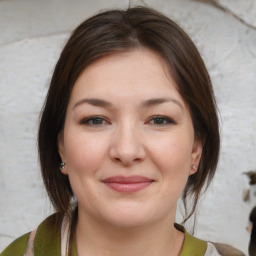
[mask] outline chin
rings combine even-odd
[[[157,216],[152,209],[148,209],[145,205],[140,204],[140,207],[136,207],[133,205],[126,205],[126,207],[111,208],[113,210],[109,212],[105,212],[104,217],[107,222],[113,226],[115,226],[121,228],[134,228],[149,224],[155,222],[161,216]]]
[[[116,218],[108,219],[109,224],[114,227],[127,229],[136,228],[149,224],[152,220],[150,222],[150,218],[148,218],[145,216],[139,216],[134,214],[132,215],[120,215],[119,218]]]

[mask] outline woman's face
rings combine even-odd
[[[66,164],[63,173],[68,175],[74,193],[77,198],[80,216],[116,226],[129,227],[167,220],[174,220],[177,200],[182,192],[189,176],[197,171],[190,166],[199,162],[202,149],[201,141],[194,140],[194,132],[191,117],[188,107],[177,90],[175,83],[168,73],[167,66],[163,59],[148,49],[141,49],[111,55],[98,60],[85,69],[75,83],[68,106],[64,128],[59,137],[59,151],[62,159]]]

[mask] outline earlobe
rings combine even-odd
[[[201,140],[199,139],[198,139],[194,141],[191,157],[191,165],[192,163],[190,170],[190,175],[191,175],[197,172],[198,167],[201,157],[203,148],[203,144]]]
[[[194,164],[191,166],[190,175],[192,175],[197,172],[197,170],[198,166]]]
[[[63,174],[68,174],[67,171],[67,169],[65,167],[66,163],[65,165],[65,152],[64,143],[63,132],[60,132],[58,136],[58,150],[60,157],[62,161],[60,164],[59,169]]]

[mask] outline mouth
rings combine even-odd
[[[105,179],[102,181],[105,185],[114,190],[118,192],[125,193],[133,193],[143,189],[151,185],[154,181],[154,180],[141,176],[127,176],[129,177],[121,176],[114,176]]]

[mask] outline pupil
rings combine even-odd
[[[163,119],[161,118],[156,118],[155,121],[155,123],[160,124],[162,123]]]
[[[100,118],[97,118],[93,120],[93,124],[101,124],[102,123]]]

